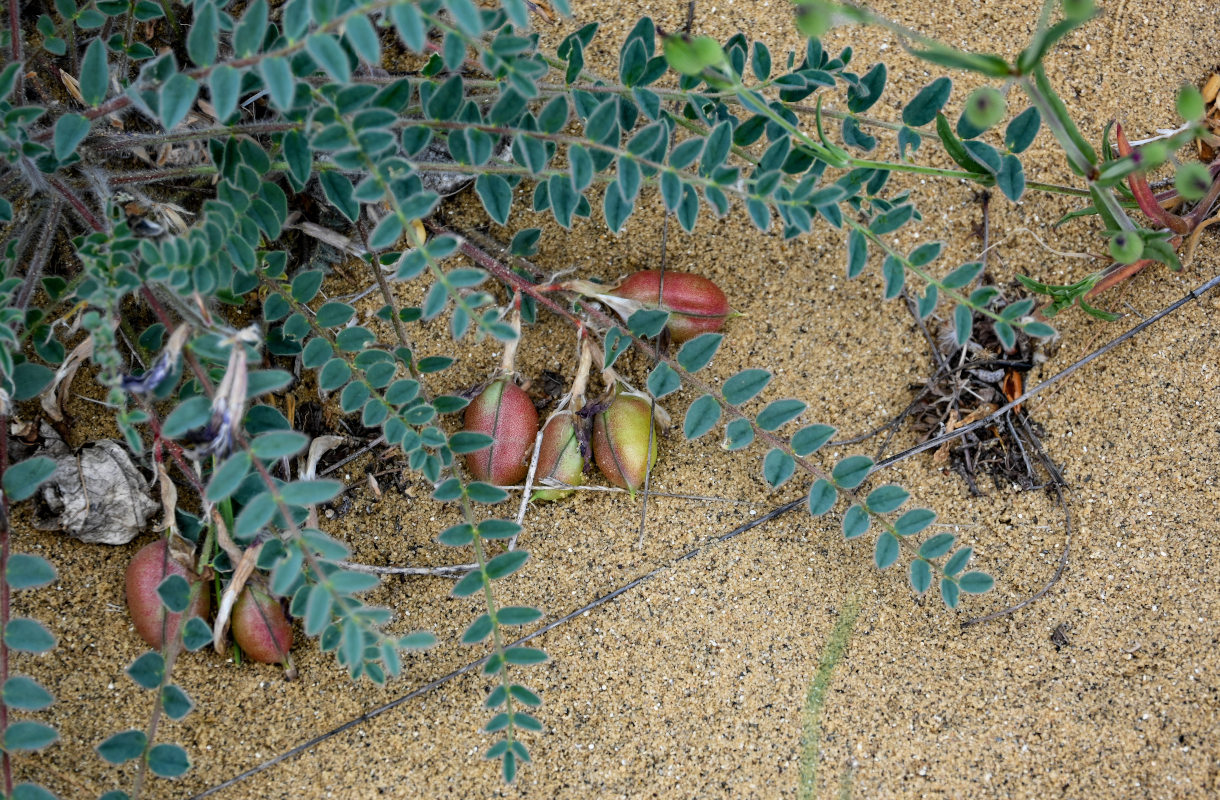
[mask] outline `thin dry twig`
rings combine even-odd
[[[370,574],[385,575],[412,575],[446,577],[460,577],[478,568],[478,564],[473,563],[456,565],[446,565],[426,567],[377,566],[340,560],[335,562],[339,566],[353,571]]]
[[[531,495],[535,475],[544,431],[540,430],[536,435],[530,463],[516,520],[517,526],[522,526]],[[509,539],[508,550],[515,550],[520,530]]]
[[[961,628],[965,629],[973,625],[987,622],[1013,613],[1031,604],[1045,595],[1059,580],[1066,569],[1071,551],[1072,532],[1070,507],[1067,502],[1061,486],[1058,482],[1053,482],[1052,487],[1056,492],[1059,503],[1064,512],[1065,518],[1065,541],[1063,550],[1056,569],[1052,576],[1041,589],[1029,597],[1012,606],[990,614],[961,621]]]

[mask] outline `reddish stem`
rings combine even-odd
[[[47,177],[47,182],[67,200],[93,230],[100,232],[106,230],[103,225],[74,193],[69,188],[53,177]]]
[[[10,618],[10,591],[6,576],[10,552],[10,532],[7,495],[0,491],[0,630],[6,629]],[[0,477],[8,469],[8,416],[0,413]],[[0,770],[2,770],[5,796],[11,797],[13,789],[13,777],[9,752],[5,751],[0,756]],[[0,686],[9,679],[9,657],[8,646],[0,636]],[[0,737],[4,736],[8,728],[7,704],[0,703]]]
[[[1086,299],[1091,299],[1105,291],[1135,275],[1156,262],[1150,259],[1142,259],[1129,264],[1115,264],[1106,272],[1104,277],[1085,295]]]
[[[1138,170],[1128,176],[1128,184],[1140,208],[1149,218],[1179,234],[1185,234],[1189,229],[1188,223],[1181,217],[1166,210],[1158,203],[1144,174]],[[1134,151],[1124,133],[1121,123],[1116,123],[1115,127],[1118,153],[1123,157],[1134,156],[1138,160],[1138,154]]]

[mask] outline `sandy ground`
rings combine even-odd
[[[980,482],[986,496],[973,498],[960,478],[918,457],[873,480],[899,481],[977,552],[976,563],[997,576],[997,590],[949,612],[936,597],[915,598],[897,567],[880,574],[871,565],[871,537],[844,544],[836,520],[791,513],[719,545],[708,542],[805,491],[803,481],[770,493],[758,474],[762,449],[726,454],[715,435],[690,444],[669,437],[651,481],[655,491],[715,497],[715,502],[650,497],[643,547],[636,546],[643,501],[603,493],[530,509],[523,544],[534,556],[522,573],[496,586],[502,602],[538,604],[553,620],[658,567],[655,577],[540,637],[552,661],[516,674],[541,695],[544,733],[527,736],[534,760],[507,789],[482,754],[493,740],[480,733],[489,683],[477,671],[456,677],[211,796],[220,798],[553,797],[766,798],[797,795],[805,696],[841,608],[857,601],[860,614],[822,710],[816,796],[893,797],[1206,797],[1220,794],[1220,586],[1217,582],[1220,427],[1217,410],[1220,302],[1209,296],[1150,329],[1030,404],[1068,481],[1072,534],[1067,572],[1043,599],[1014,615],[962,630],[960,620],[1003,608],[1038,590],[1051,576],[1067,542],[1064,514],[1053,497]],[[699,272],[719,282],[740,312],[708,373],[719,381],[745,366],[765,366],[777,375],[763,399],[798,396],[810,404],[803,421],[830,421],[847,435],[871,429],[900,411],[932,367],[922,339],[900,302],[882,303],[877,262],[853,283],[843,279],[843,237],[827,228],[788,244],[736,217],[703,220],[693,236],[668,226],[667,268]],[[163,735],[186,746],[196,766],[183,780],[153,782],[149,797],[191,797],[479,658],[484,651],[454,643],[481,606],[449,597],[444,579],[390,579],[368,599],[396,610],[395,630],[432,629],[442,644],[406,660],[405,676],[383,690],[354,684],[298,633],[299,681],[287,682],[277,668],[233,664],[211,652],[185,656],[175,672],[199,708]],[[16,608],[45,620],[60,639],[55,651],[14,664],[54,687],[61,744],[17,763],[19,771],[74,799],[130,786],[132,769],[106,766],[90,749],[112,732],[143,725],[152,701],[122,674],[142,648],[122,609],[122,570],[139,543],[111,550],[30,532],[19,515],[16,547],[46,554],[61,573],[53,588],[19,595]],[[1136,138],[1175,124],[1172,99],[1180,83],[1199,81],[1219,59],[1209,3],[1122,0],[1058,47],[1047,68],[1091,140],[1117,114]],[[360,488],[349,511],[323,523],[367,564],[437,564],[455,557],[430,540],[457,517],[417,482],[376,499]],[[1088,263],[1045,252],[1024,227],[1060,251],[1100,250],[1091,222],[1049,228],[1074,202],[1032,193],[1020,203],[992,202],[990,269],[1001,283],[1018,271],[1055,282],[1086,274]],[[1035,384],[1215,274],[1220,265],[1213,235],[1183,273],[1152,269],[1102,303],[1129,316],[1109,326],[1071,312],[1059,322],[1063,347],[1029,379]],[[664,225],[659,197],[646,194],[626,233],[615,238],[585,222],[570,233],[546,224],[538,263],[606,278],[657,265]],[[1032,29],[1036,3],[878,3],[900,21],[959,44],[1012,56]],[[967,184],[911,181],[926,220],[895,235],[904,248],[933,238],[946,241],[945,267],[976,258],[980,245],[969,233],[980,214]],[[721,0],[696,6],[695,31],[723,38],[739,30],[767,41],[776,55],[795,45],[786,3]],[[934,74],[900,53],[893,40],[875,31],[836,30],[825,39],[829,49],[852,43],[861,72],[881,56],[890,64],[891,83],[873,115],[889,118]],[[574,369],[572,334],[548,317],[527,333],[518,368],[527,376]],[[615,54],[629,21],[646,12],[670,30],[683,24],[686,3],[616,3],[590,62]],[[1032,179],[1067,182],[1069,176],[1045,129],[1025,162]],[[453,391],[475,383],[495,366],[496,352],[470,353],[445,379]],[[468,196],[446,209],[456,223],[476,219]],[[343,470],[353,483],[381,465],[365,460]],[[826,460],[876,448],[872,441],[824,453]],[[667,403],[679,420],[694,396],[684,391]],[[578,3],[576,24],[598,17],[598,4]],[[973,83],[955,75],[953,113]],[[642,380],[648,365],[629,357],[627,373]],[[515,210],[514,227],[536,222]]]

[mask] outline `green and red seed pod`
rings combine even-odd
[[[667,326],[674,341],[681,343],[703,333],[718,331],[733,312],[724,293],[715,283],[699,275],[669,271],[645,270],[630,275],[606,294],[640,303],[644,308],[668,310],[671,314]]]
[[[489,384],[467,407],[464,418],[464,430],[486,434],[494,440],[488,448],[466,454],[466,466],[472,477],[500,487],[520,483],[526,476],[539,426],[538,414],[529,396],[508,377],[502,377]]]
[[[573,486],[583,485],[585,480],[584,469],[585,462],[577,429],[582,422],[571,410],[563,410],[552,415],[543,428],[543,436],[539,451],[538,464],[535,474],[536,483],[548,478]],[[572,489],[544,489],[534,492],[532,499],[550,501],[557,500],[572,494]]]
[[[632,493],[644,486],[647,473],[655,462],[657,455],[657,441],[663,427],[660,419],[653,420],[650,400],[634,393],[621,393],[615,395],[604,409],[599,410],[594,416],[592,447],[595,463],[609,482]]]
[[[262,663],[271,664],[285,662],[292,644],[292,630],[280,603],[260,589],[247,585],[233,608],[230,629],[233,640],[250,659]]]
[[[160,539],[145,546],[133,557],[126,572],[126,601],[133,624],[140,637],[153,648],[159,649],[164,645],[163,633],[170,642],[176,637],[184,616],[188,619],[193,616],[206,617],[210,607],[210,594],[205,586],[198,587],[185,613],[173,613],[165,608],[157,591],[158,586],[171,575],[183,576],[193,587],[202,581],[201,577],[181,564],[166,552],[167,540]]]

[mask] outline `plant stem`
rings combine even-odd
[[[9,29],[11,41],[11,60],[18,63],[21,59],[21,51],[22,37],[20,24],[21,6],[20,0],[9,0]],[[6,787],[6,793],[11,794],[11,784]],[[5,764],[9,763],[5,754]]]
[[[7,630],[10,614],[10,588],[7,581],[7,570],[10,551],[10,534],[9,511],[7,494],[0,490],[0,631]],[[8,468],[8,441],[9,419],[7,414],[0,414],[0,479]],[[0,770],[3,774],[3,784],[6,797],[11,797],[13,790],[12,766],[9,753],[6,749],[0,756]],[[9,679],[9,650],[4,638],[0,635],[0,686]],[[8,705],[0,701],[0,741],[3,741],[8,729]]]

